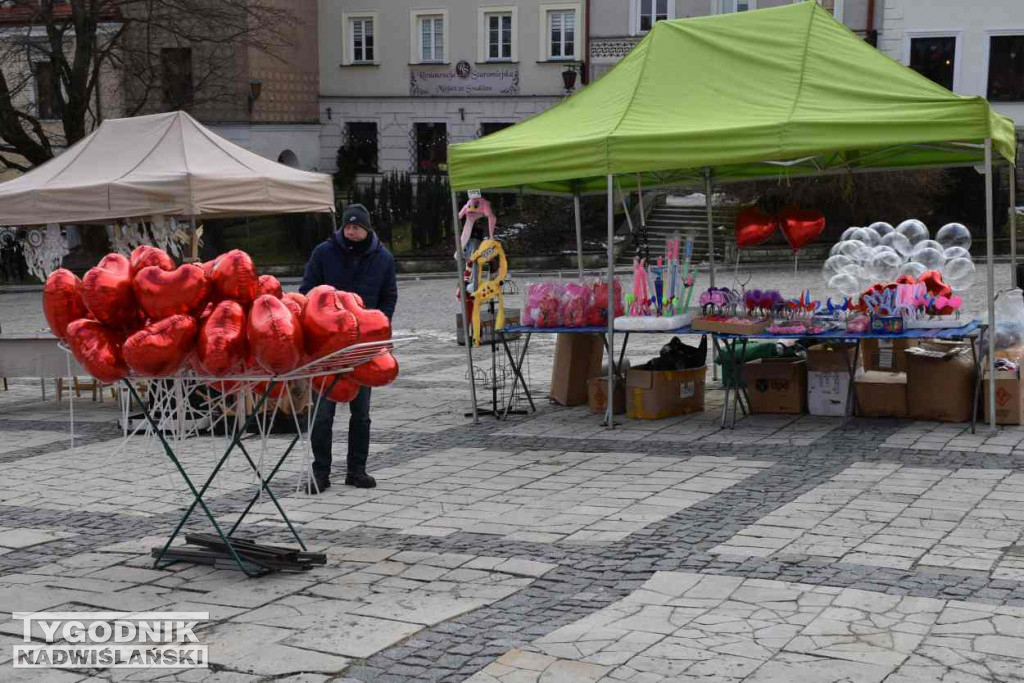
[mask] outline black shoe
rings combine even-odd
[[[311,480],[306,483],[303,488],[304,492],[309,495],[316,495],[325,491],[331,487],[331,483],[329,477],[322,477],[316,476]]]
[[[376,479],[364,472],[348,472],[345,479],[345,484],[359,488],[372,488],[376,487]]]

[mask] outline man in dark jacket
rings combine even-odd
[[[347,206],[341,216],[342,228],[315,248],[307,264],[300,292],[304,294],[316,286],[327,283],[337,289],[359,294],[367,309],[378,309],[392,319],[397,300],[397,287],[393,255],[381,244],[372,229],[368,212],[361,203]],[[362,387],[357,396],[350,404],[346,484],[362,488],[376,487],[376,480],[366,472],[370,438],[370,387]],[[329,488],[332,457],[333,425],[336,403],[324,400],[318,408],[311,432],[311,444],[314,457],[314,486],[309,487],[312,494]]]

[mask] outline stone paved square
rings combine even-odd
[[[424,325],[417,346],[399,354],[402,373],[394,385],[373,392],[373,441],[369,467],[379,486],[370,490],[348,489],[341,481],[347,424],[344,407],[334,425],[335,484],[319,497],[297,493],[301,469],[309,463],[304,440],[286,461],[273,489],[309,548],[327,552],[326,566],[246,580],[238,571],[180,563],[156,570],[150,552],[170,535],[192,497],[155,440],[141,435],[124,442],[109,388],[101,404],[86,393],[75,399],[75,446],[71,447],[68,400],[56,403],[51,379],[43,402],[37,379],[11,380],[0,407],[0,681],[148,681],[225,683],[551,682],[742,681],[756,683],[971,683],[1021,680],[1024,613],[1024,432],[1019,426],[970,434],[969,424],[740,414],[735,429],[721,429],[722,385],[709,377],[706,412],[658,421],[619,420],[611,432],[585,407],[561,408],[546,401],[554,338],[535,337],[527,370],[538,412],[502,420],[470,420],[464,350],[433,322]],[[208,611],[212,619],[199,631],[215,666],[205,671],[14,670],[11,651],[24,635],[10,614],[23,610],[172,610]],[[220,521],[232,521],[255,492],[255,478],[241,455],[234,454],[206,498]],[[203,482],[226,445],[223,438],[200,437],[173,444],[194,481]],[[279,545],[295,545],[289,531],[265,496],[238,534]],[[38,294],[0,294],[5,331],[38,329],[42,317],[19,314],[13,300],[38,311]],[[290,436],[247,439],[249,452],[265,469]],[[664,339],[634,334],[627,355],[636,364],[656,355]],[[408,297],[451,295],[447,280],[410,284]],[[473,350],[479,371],[490,369],[489,349]],[[198,513],[184,531],[212,531]],[[45,634],[37,628],[29,635],[40,645]]]

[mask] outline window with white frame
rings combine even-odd
[[[486,61],[509,61],[513,59],[512,53],[513,37],[513,16],[511,12],[487,12],[485,16],[486,44],[487,46]]]
[[[418,17],[419,29],[419,61],[424,63],[435,62],[444,62],[444,15],[422,15]]]
[[[549,56],[551,60],[568,59],[574,59],[576,55],[576,10],[549,10],[548,15],[548,33],[550,43]]]
[[[987,98],[991,101],[1024,101],[1024,31],[1019,34],[990,35],[987,93]]]
[[[924,76],[950,90],[955,90],[956,82],[956,59],[957,37],[953,35],[933,36],[908,36],[909,47],[908,66]]]
[[[349,19],[349,43],[351,47],[350,59],[352,63],[373,63],[375,59],[374,32],[374,22],[372,17],[357,17]]]
[[[671,0],[636,0],[637,4],[637,32],[643,33],[651,30],[657,21],[664,20],[672,18],[672,9],[671,5],[674,4]]]

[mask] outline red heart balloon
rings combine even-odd
[[[67,325],[67,341],[76,359],[90,375],[103,382],[112,383],[119,381],[130,373],[122,353],[123,337],[95,320],[81,319]]]
[[[179,370],[194,348],[198,330],[197,322],[192,316],[177,314],[154,322],[128,337],[123,346],[124,357],[129,367],[139,375],[147,377],[168,377],[173,375]]]
[[[127,328],[137,324],[139,312],[132,284],[130,264],[127,258],[119,254],[108,254],[98,265],[87,272],[83,280],[83,298],[87,307],[95,319],[115,329]]]
[[[758,206],[751,206],[740,211],[735,220],[735,236],[737,247],[742,249],[759,245],[767,241],[774,233],[778,226],[778,222],[776,218],[764,212]]]
[[[209,316],[201,325],[196,348],[198,358],[205,371],[215,376],[225,375],[244,364],[248,353],[248,343],[245,311],[240,304],[230,299],[218,303]]]
[[[258,296],[266,294],[280,299],[283,295],[282,287],[280,281],[275,277],[271,275],[261,275],[258,279]]]
[[[787,209],[779,214],[781,230],[793,250],[798,251],[814,241],[822,234],[826,226],[826,220],[822,212],[814,210],[806,211],[794,209]]]
[[[303,312],[307,302],[306,297],[300,293],[296,292],[284,293],[281,299],[293,312],[301,321]]]
[[[170,271],[175,269],[175,264],[172,258],[164,251],[148,245],[142,245],[133,250],[130,259],[130,265],[131,273],[133,277],[141,270],[146,267],[154,266],[164,270]]]
[[[372,387],[384,386],[391,383],[398,377],[399,369],[397,361],[391,353],[385,353],[376,356],[371,360],[356,366],[351,373],[352,380],[360,385]]]
[[[938,297],[940,296],[949,297],[953,295],[953,291],[951,287],[944,282],[940,271],[936,270],[930,270],[925,272],[918,278],[917,282],[924,284],[929,294]]]
[[[312,289],[307,296],[307,302],[303,312],[302,323],[306,341],[306,350],[312,358],[319,358],[356,343],[359,338],[359,325],[356,316],[344,306],[338,292],[330,285],[322,285]]]
[[[385,341],[391,339],[392,334],[390,322],[383,312],[373,309],[365,309],[361,298],[356,294],[342,291],[337,294],[346,309],[353,313],[358,323],[359,341],[364,342]]]
[[[269,295],[264,295],[257,298],[253,303],[248,322],[248,339],[252,354],[262,367],[274,374],[288,373],[303,361],[303,329],[297,317],[281,300]]]
[[[233,299],[246,306],[256,298],[258,290],[258,278],[256,269],[250,256],[244,252],[236,249],[229,252],[216,259],[211,270],[211,274],[215,295],[218,300],[225,299]]]
[[[313,378],[313,385],[317,393],[322,393],[330,389],[326,396],[328,400],[337,403],[348,403],[355,399],[361,387],[349,378],[346,374],[340,375],[321,376]]]
[[[210,284],[201,267],[193,264],[186,264],[170,271],[154,266],[148,266],[139,271],[132,282],[137,300],[150,319],[157,320],[176,314],[192,315],[202,310],[210,293]]]
[[[89,314],[82,295],[82,281],[70,271],[62,268],[55,271],[47,278],[43,291],[43,307],[44,315],[54,335],[61,339],[66,339],[68,324]]]

